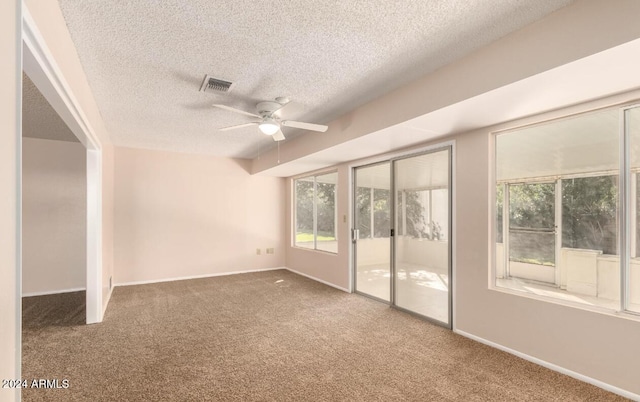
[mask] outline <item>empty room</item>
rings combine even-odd
[[[0,362],[0,401],[334,401],[640,400],[640,24],[640,2],[633,0],[455,1],[311,1],[277,2],[9,0],[0,3],[0,75],[4,89],[0,93],[0,228]]]

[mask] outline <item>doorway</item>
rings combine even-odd
[[[353,168],[353,207],[354,225],[352,233],[354,264],[354,292],[388,303],[396,308],[410,312],[449,328],[452,323],[451,234],[451,161],[452,147],[447,146],[416,155],[399,157],[375,164]]]
[[[102,183],[103,151],[101,142],[65,79],[27,8],[23,8],[22,40],[23,70],[80,143],[84,146],[86,154],[86,313],[85,320],[87,324],[102,322],[105,307],[112,287],[102,286],[110,283],[103,280],[102,257],[102,227]]]
[[[86,150],[51,106],[28,76],[23,73],[22,84],[22,204],[22,284],[23,330],[37,330],[62,323],[84,324],[86,320],[86,293],[87,193]]]

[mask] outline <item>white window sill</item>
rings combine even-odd
[[[538,284],[523,282],[517,285],[523,287],[527,286],[527,289],[519,288],[515,286],[507,287],[494,284],[488,285],[490,290],[531,299],[579,309],[606,315],[640,322],[640,313],[619,310],[619,302],[611,300],[598,300],[594,297],[572,294],[558,288]],[[498,281],[513,281],[513,279],[498,279]],[[634,308],[640,310],[640,306],[634,305]],[[558,299],[559,294],[562,298]],[[598,304],[593,303],[597,300]]]

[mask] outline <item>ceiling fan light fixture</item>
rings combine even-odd
[[[276,120],[272,118],[266,118],[259,124],[259,128],[261,132],[265,134],[270,136],[273,135],[280,130],[280,126]]]

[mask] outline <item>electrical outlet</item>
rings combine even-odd
[[[256,250],[256,255],[261,255],[261,250],[262,249],[258,248]]]
[[[266,251],[267,254],[274,254],[274,248],[267,248]]]

